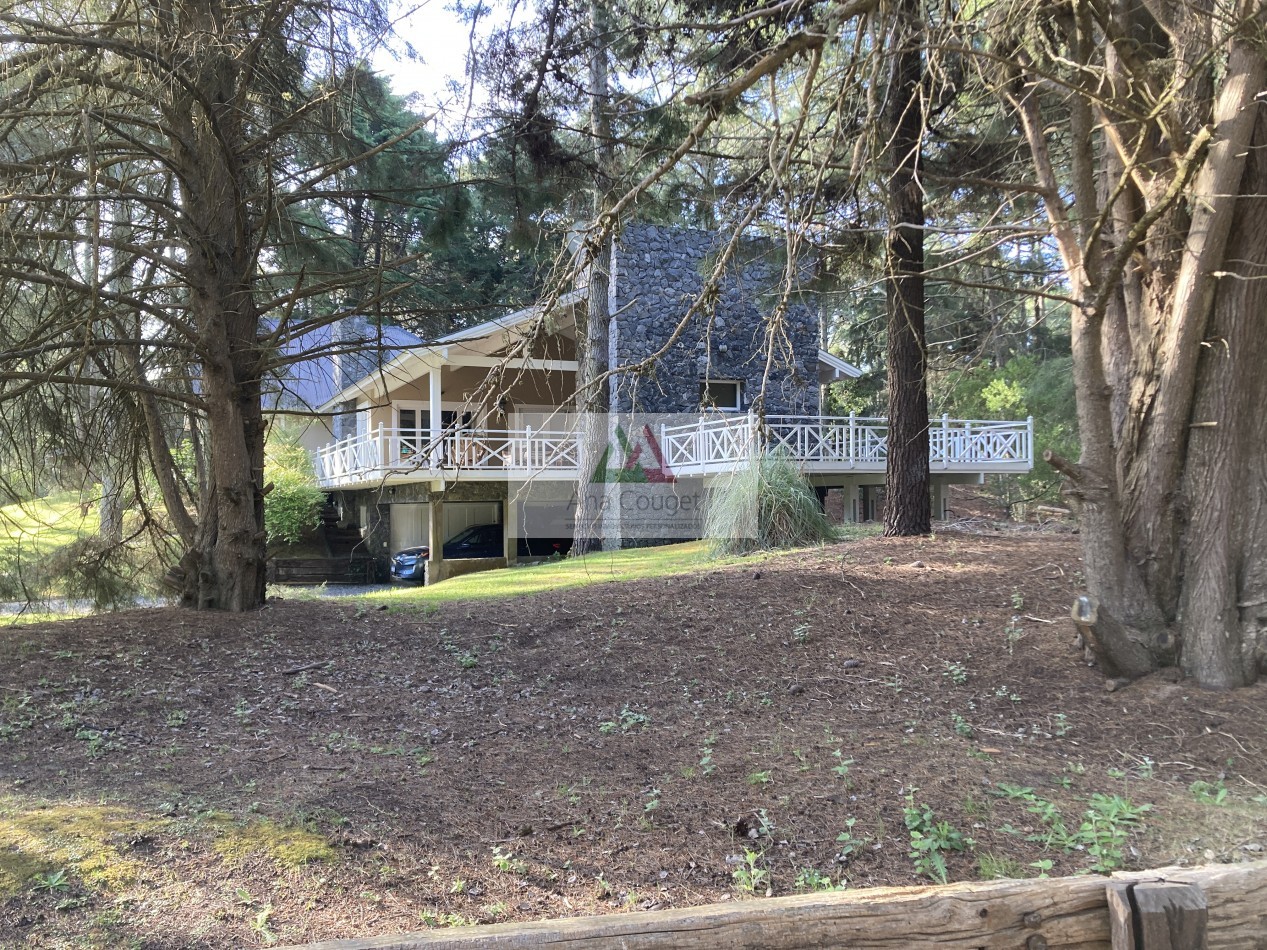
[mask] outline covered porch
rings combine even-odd
[[[487,428],[472,424],[427,429],[380,427],[331,443],[314,453],[314,467],[322,488],[351,488],[435,479],[504,480],[534,478],[576,478],[580,448],[578,433],[564,429],[560,418],[560,428]],[[700,417],[696,423],[661,427],[657,434],[666,467],[680,476],[707,476],[732,472],[763,451],[783,452],[808,475],[883,472],[887,463],[887,420],[854,416],[839,417],[747,416]],[[1033,421],[958,420],[944,417],[930,421],[930,468],[937,472],[967,474],[1024,473],[1033,466]]]

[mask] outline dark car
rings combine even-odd
[[[492,558],[504,556],[504,544],[501,524],[470,526],[445,542],[442,555],[447,559]],[[429,553],[429,546],[423,545],[403,549],[391,558],[391,573],[393,578],[422,582],[425,578],[425,568]]]
[[[447,559],[504,557],[504,543],[501,524],[468,527],[443,544],[443,556]],[[426,544],[402,549],[391,558],[391,574],[394,579],[424,582],[429,549]],[[518,555],[524,557],[545,557],[566,555],[571,547],[572,539],[521,539],[518,543]]]

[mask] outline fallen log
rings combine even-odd
[[[830,946],[866,950],[931,947],[1048,950],[1059,948],[1101,948],[1105,950],[1184,950],[1264,947],[1267,943],[1267,860],[1249,863],[1195,868],[1170,868],[1100,877],[1012,880],[930,887],[881,888],[732,902],[675,910],[457,928],[396,936],[338,939],[288,948],[292,950],[512,950],[565,947],[569,950],[798,950]],[[1184,920],[1165,931],[1167,943],[1148,943],[1159,912],[1163,918],[1171,905],[1184,908]],[[1122,922],[1122,902],[1145,908],[1140,920],[1128,927]],[[1138,886],[1168,883],[1186,885],[1172,897],[1164,889]],[[1120,891],[1123,885],[1136,885],[1137,905]],[[1110,911],[1110,891],[1119,905],[1115,917]]]

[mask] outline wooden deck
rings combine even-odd
[[[325,488],[344,488],[458,477],[481,480],[576,479],[579,454],[578,435],[572,431],[523,429],[450,431],[429,442],[420,431],[382,428],[332,443],[313,454],[318,483]],[[783,452],[809,475],[882,473],[887,463],[888,421],[877,418],[731,415],[704,417],[688,424],[662,425],[653,433],[668,469],[682,477],[715,475],[733,471],[763,452]],[[1033,467],[1033,421],[954,420],[944,417],[929,422],[931,471],[964,474],[1024,473]]]

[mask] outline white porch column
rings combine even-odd
[[[431,463],[433,468],[440,467],[443,449],[440,440],[443,432],[442,387],[441,373],[443,364],[433,365],[428,374],[429,394],[429,427],[428,442],[432,447]]]

